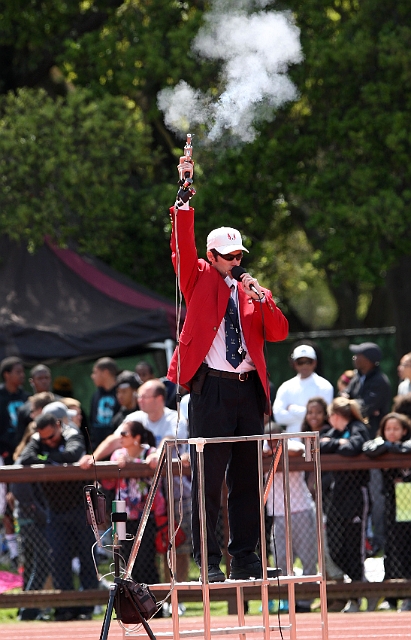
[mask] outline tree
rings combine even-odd
[[[255,142],[238,149],[222,138],[214,149],[196,144],[197,228],[200,250],[211,227],[229,223],[241,229],[252,252],[249,264],[279,295],[297,329],[329,322],[340,328],[391,322],[386,296],[389,287],[394,317],[400,318],[399,334],[409,333],[405,321],[411,311],[411,294],[398,276],[411,254],[410,221],[410,156],[411,8],[402,0],[391,6],[379,0],[352,1],[284,0],[266,8],[292,11],[300,28],[305,60],[290,71],[299,91],[299,100],[273,113],[270,121],[259,125],[260,135]],[[163,0],[140,1],[38,2],[34,1],[2,10],[0,89],[6,96],[1,103],[0,140],[4,176],[0,195],[1,231],[22,235],[37,243],[43,226],[64,243],[74,239],[82,249],[92,251],[117,268],[167,294],[174,288],[168,254],[168,222],[165,211],[174,196],[175,166],[181,145],[165,128],[156,103],[158,90],[186,78],[193,87],[218,93],[218,63],[198,60],[190,51],[190,44],[210,3]],[[302,304],[304,287],[316,292],[319,307],[331,306],[330,291],[338,311],[321,317]],[[43,157],[35,143],[18,143],[20,129],[41,140],[50,139]],[[61,194],[47,192],[54,157]],[[6,92],[23,87],[27,90],[12,97]],[[411,350],[411,346],[400,337],[400,350]],[[79,189],[78,205],[70,186]],[[47,125],[31,111],[40,110]],[[73,122],[79,127],[70,141]],[[33,179],[37,172],[43,193]],[[87,121],[90,134],[78,122]],[[72,176],[84,176],[84,186]],[[108,175],[109,167],[115,167],[115,176]],[[36,196],[33,210],[30,188]],[[37,93],[40,85],[49,94]],[[84,135],[87,149],[81,147]]]
[[[377,0],[354,3],[311,1],[284,2],[276,8],[292,8],[300,28],[305,60],[291,71],[300,92],[299,101],[280,110],[274,121],[260,127],[260,137],[240,153],[230,150],[214,168],[215,182],[209,190],[215,192],[219,182],[228,215],[237,217],[254,242],[261,242],[264,237],[274,242],[284,234],[303,232],[313,249],[313,265],[324,274],[338,306],[336,327],[355,327],[361,323],[358,314],[359,303],[367,297],[370,301],[369,310],[375,323],[387,322],[387,304],[372,304],[371,298],[380,299],[387,282],[387,274],[411,252],[410,211],[411,158],[409,137],[411,92],[410,7],[405,1],[389,6]],[[404,315],[411,313],[411,301],[404,301],[405,288],[396,294],[400,280],[389,277],[388,281],[393,294],[391,298],[407,308]],[[404,330],[400,328],[400,349],[409,349],[411,345],[404,342]],[[222,168],[224,164],[230,166],[230,176],[226,176]]]
[[[1,226],[16,240],[25,239],[34,249],[43,243],[45,234],[65,243],[74,235],[81,250],[85,247],[103,255],[107,246],[124,241],[124,227],[135,199],[129,178],[134,172],[137,177],[148,162],[146,141],[150,135],[137,109],[129,109],[124,99],[108,95],[96,102],[89,91],[80,89],[69,93],[66,98],[53,100],[42,90],[19,89],[16,94],[9,92],[1,101],[2,119],[0,123],[2,192]]]
[[[304,94],[294,109],[295,117],[285,128],[280,141],[285,142],[284,133],[288,141],[285,154],[293,147],[297,150],[294,175],[288,170],[285,197],[295,218],[302,224],[313,246],[321,251],[317,264],[326,269],[328,280],[340,300],[340,325],[351,326],[356,319],[348,318],[344,310],[357,298],[362,287],[373,286],[377,295],[386,279],[386,273],[411,252],[410,210],[411,180],[410,141],[407,133],[411,123],[410,106],[411,102],[410,7],[405,1],[391,6],[375,0],[360,3],[341,3],[328,7],[322,15],[321,31],[322,37],[312,42],[309,19],[313,5],[299,3],[296,9],[305,39],[306,62],[297,73],[305,73]],[[399,349],[406,348],[403,329],[399,326]],[[321,16],[319,3],[314,3],[315,15]],[[408,308],[411,312],[411,299]]]
[[[34,1],[3,9],[0,48],[3,64],[0,68],[0,137],[2,184],[0,192],[0,231],[22,239],[34,250],[46,232],[57,241],[94,254],[120,270],[168,295],[174,294],[174,278],[169,258],[167,208],[174,197],[176,178],[170,171],[176,163],[175,141],[162,125],[156,102],[157,90],[189,68],[196,74],[194,57],[187,56],[187,43],[201,15],[195,4],[187,11],[183,3],[154,0],[150,2],[109,0],[81,3],[71,0],[64,3]]]
[[[100,29],[115,13],[117,9],[123,4],[123,0],[99,0],[80,3],[74,0],[63,1],[59,0],[17,0],[17,2],[4,3],[0,11],[0,19],[2,26],[0,44],[0,93],[6,93],[22,87],[35,87],[46,83],[50,89],[52,81],[48,74],[55,64],[58,56],[66,50],[68,37],[71,41],[79,40],[86,34]]]

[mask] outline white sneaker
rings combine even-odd
[[[172,605],[166,602],[164,603],[163,604],[163,617],[170,617],[172,614]],[[178,615],[181,616],[185,614],[186,610],[186,608],[184,604],[179,603],[178,606]]]
[[[72,560],[72,572],[78,575],[80,574],[80,559],[77,557],[73,557]]]
[[[359,612],[359,606],[357,601],[353,600],[349,600],[343,609],[342,612],[347,613],[352,613]]]

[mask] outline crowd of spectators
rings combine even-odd
[[[398,369],[401,382],[393,404],[389,380],[380,368],[381,350],[376,343],[350,344],[355,369],[342,372],[335,390],[316,372],[317,354],[312,344],[298,345],[291,354],[290,362],[297,375],[284,383],[278,389],[273,405],[274,420],[290,433],[309,430],[320,432],[320,454],[338,454],[347,458],[346,470],[324,473],[322,477],[323,508],[325,523],[325,548],[326,570],[328,579],[360,581],[365,580],[365,562],[368,557],[383,557],[385,579],[400,578],[411,579],[409,537],[408,528],[411,524],[410,469],[381,470],[373,468],[369,471],[350,469],[349,459],[362,453],[375,458],[386,451],[409,454],[411,445],[409,426],[411,414],[411,395],[408,390],[411,377],[411,353],[402,357]],[[301,549],[299,518],[304,520],[304,530],[313,532],[306,515],[315,507],[308,500],[309,477],[305,478],[303,473],[291,472],[290,480],[293,551],[300,561],[304,574],[307,566],[305,546]],[[283,517],[280,502],[274,497],[271,508],[274,514],[274,525],[272,542],[276,543],[278,557],[285,563],[283,535],[276,532]],[[329,602],[329,610],[359,611],[361,602],[356,600],[342,601]],[[300,444],[298,437],[289,445],[290,455],[298,455]],[[388,599],[381,603],[382,608],[397,608],[396,599]],[[411,610],[411,599],[405,598],[401,605],[401,610]],[[307,603],[297,602],[297,610],[307,610]],[[287,608],[287,603],[280,603],[282,609]]]
[[[25,374],[23,363],[18,357],[9,357],[0,362],[0,372],[3,382],[0,386],[0,452],[2,464],[28,465],[78,463],[86,469],[95,460],[112,460],[119,469],[129,460],[145,462],[152,467],[156,465],[159,450],[165,437],[187,438],[187,421],[179,417],[175,408],[175,386],[156,378],[148,362],[138,362],[134,371],[119,371],[116,361],[108,357],[101,358],[94,363],[91,374],[95,387],[89,411],[74,397],[71,380],[61,376],[54,387],[50,369],[44,364],[35,365],[30,372],[29,382],[33,392],[31,396],[24,391]],[[3,543],[10,569],[22,571],[24,590],[39,590],[52,586],[58,590],[93,589],[98,587],[98,563],[110,557],[111,552],[96,554],[91,551],[95,541],[92,529],[86,522],[82,481],[60,481],[3,485],[0,519],[4,533]],[[107,496],[107,522],[110,527],[111,499],[124,499],[126,503],[128,540],[122,543],[122,555],[126,563],[150,487],[151,478],[119,478],[103,482],[102,490]],[[138,582],[158,583],[160,564],[156,556],[156,517],[165,517],[167,497],[165,487],[156,496],[133,570],[133,576]],[[175,513],[182,512],[180,541],[176,573],[179,580],[187,580],[191,546],[190,513],[190,480],[186,477],[182,481],[183,493],[180,499],[180,482],[174,484]],[[94,607],[55,607],[54,620],[91,619]],[[26,620],[50,616],[37,608],[27,608],[19,610],[19,619]],[[182,460],[188,456],[182,451]]]
[[[404,454],[411,453],[411,354],[403,355],[398,366],[399,386],[393,404],[390,383],[380,368],[381,350],[374,342],[349,346],[353,356],[353,369],[342,372],[335,387],[317,372],[318,354],[314,343],[297,344],[290,355],[290,364],[296,374],[272,392],[273,410],[272,420],[267,421],[266,431],[295,433],[309,431],[319,431],[321,453],[342,455],[348,459],[345,471],[327,472],[322,474],[326,570],[328,579],[361,581],[365,579],[364,570],[366,557],[384,557],[385,578],[411,578],[411,468],[367,471],[350,469],[349,458],[363,453],[374,458],[388,451]],[[116,361],[108,356],[94,362],[91,375],[95,388],[89,409],[76,399],[69,379],[63,378],[54,386],[50,370],[45,364],[36,365],[30,372],[31,396],[24,389],[25,376],[23,363],[18,357],[7,357],[0,364],[0,453],[3,463],[20,465],[77,463],[86,469],[96,461],[112,459],[119,468],[129,461],[144,462],[154,468],[164,438],[188,436],[188,394],[183,400],[180,413],[176,412],[176,387],[166,379],[156,378],[149,362],[138,362],[134,371],[119,371]],[[97,568],[91,552],[95,536],[85,520],[82,482],[41,483],[14,483],[0,491],[0,504],[5,544],[11,569],[22,567],[25,590],[42,589],[48,584],[63,590],[96,588],[98,584]],[[290,472],[293,561],[298,557],[304,574],[316,573],[317,555],[313,477],[303,472]],[[124,544],[123,554],[127,557],[142,513],[150,485],[150,476],[143,478],[115,479],[101,483],[111,507],[111,498],[118,497],[126,501],[130,542]],[[136,581],[151,583],[158,582],[160,566],[155,544],[157,524],[166,511],[167,492],[165,485],[154,502],[133,572]],[[179,514],[183,540],[177,550],[176,578],[179,582],[188,580],[191,551],[191,498],[189,477],[174,480],[174,511]],[[267,516],[271,518],[270,549],[277,566],[287,568],[281,473],[276,473],[266,506]],[[54,613],[55,620],[90,619],[93,607],[58,607]],[[329,610],[359,611],[359,601],[329,603]],[[297,434],[289,443],[289,455],[303,456],[304,448]],[[43,615],[39,609],[20,609],[20,619],[33,619]],[[310,611],[311,601],[299,600],[296,611]],[[392,598],[383,602],[384,608],[397,608],[398,602]],[[411,610],[411,598],[402,601],[401,610]],[[189,464],[188,452],[181,450],[182,464]],[[266,455],[273,454],[268,445],[264,449]],[[288,603],[282,600],[280,606],[285,611]]]

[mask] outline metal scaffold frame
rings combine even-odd
[[[172,579],[171,584],[150,585],[151,591],[171,589],[172,631],[155,633],[157,639],[200,637],[210,640],[212,635],[238,634],[241,640],[246,640],[246,634],[257,633],[263,634],[264,640],[270,640],[270,632],[280,629],[279,624],[270,623],[268,603],[270,586],[288,585],[289,622],[281,626],[281,630],[288,630],[290,640],[297,640],[295,585],[299,583],[319,583],[321,622],[321,640],[328,640],[328,626],[321,483],[321,475],[318,433],[305,432],[301,433],[221,438],[208,438],[172,439],[164,443],[147,501],[129,558],[125,578],[130,576],[165,463],[168,495],[173,496],[174,486],[172,453],[176,446],[189,444],[195,447],[198,465],[199,516],[200,522],[202,560],[200,581],[178,583]],[[258,453],[260,516],[260,549],[262,568],[262,579],[230,580],[217,583],[208,583],[207,533],[205,504],[204,447],[208,444],[233,442],[255,441]],[[298,438],[305,444],[305,461],[312,462],[315,476],[315,494],[318,571],[315,575],[294,575],[291,520],[288,440]],[[273,480],[275,465],[269,472],[265,488],[264,480],[262,444],[265,439],[271,441],[273,449],[281,447],[287,567],[282,567],[283,574],[277,577],[271,577],[267,561],[265,531],[265,500],[269,483]],[[235,587],[236,593],[238,625],[232,627],[212,628],[210,609],[210,590],[222,590]],[[181,630],[178,612],[178,595],[181,590],[202,590],[204,629]],[[245,619],[244,602],[248,588],[257,586],[261,588],[262,616],[261,624],[247,625]],[[175,516],[173,499],[168,499],[169,536],[173,540]],[[176,570],[176,551],[173,543],[170,554],[170,564],[173,577]],[[138,630],[124,630],[124,637],[141,637],[146,635]]]

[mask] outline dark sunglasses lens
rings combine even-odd
[[[242,251],[241,253],[235,255],[231,254],[220,254],[222,258],[228,261],[232,261],[236,259],[242,259],[243,255]]]

